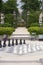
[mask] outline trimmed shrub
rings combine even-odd
[[[34,33],[36,33],[38,35],[39,34],[43,34],[43,27],[30,27],[29,29],[28,27],[28,32],[29,30],[31,34]]]
[[[5,35],[3,34],[10,35],[11,35],[14,30],[14,28],[12,27],[5,27],[7,28],[3,27],[0,27],[0,35]]]
[[[40,26],[39,23],[33,23],[32,22],[31,27],[35,26],[34,27],[38,26],[39,27]]]
[[[0,27],[12,27],[12,25],[8,23],[3,23],[5,24],[0,24]]]

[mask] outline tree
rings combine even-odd
[[[1,21],[1,14],[3,5],[3,1],[1,0],[0,1],[0,23]]]
[[[17,22],[18,11],[17,4],[17,0],[10,0],[6,1],[3,5],[3,11],[5,14],[5,23],[8,22],[13,24],[13,22]],[[13,12],[15,12],[15,15],[13,15]]]
[[[22,7],[23,10],[26,10],[29,11],[27,10],[31,11],[31,10],[35,11],[40,10],[40,5],[41,1],[39,0],[22,0],[22,1],[24,4]]]
[[[39,21],[39,16],[40,12],[38,11],[39,12],[34,12],[30,13],[30,15],[28,17],[27,23],[27,27],[31,26],[36,24],[38,27]]]
[[[4,8],[3,6],[4,10],[4,13],[8,14],[9,13],[14,13],[12,12],[17,11],[18,12],[16,0],[9,0],[5,3],[4,4]]]
[[[25,3],[22,6],[21,8],[23,9],[23,13],[24,15],[23,15],[23,19],[25,20],[26,23],[26,26],[30,26],[33,21],[34,23],[38,21],[35,21],[35,20],[38,20],[36,19],[37,16],[36,15],[35,13],[40,10],[40,4],[41,4],[41,1],[40,0],[21,0],[21,2]],[[30,12],[30,15],[29,16],[27,16],[28,12]],[[27,20],[27,18],[29,19]],[[33,13],[33,12],[35,12]],[[36,17],[35,16],[36,16]],[[39,19],[39,18],[38,19]]]
[[[5,15],[5,23],[7,23],[13,25],[14,21],[14,17],[13,14],[9,14],[11,13]]]

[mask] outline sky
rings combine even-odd
[[[17,7],[20,13],[22,12],[21,6],[22,6],[21,2],[20,1],[22,0],[17,0],[17,4],[19,4],[19,6]],[[8,0],[3,0],[5,2]]]

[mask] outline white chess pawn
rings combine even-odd
[[[40,46],[40,49],[43,50],[43,41],[41,41],[39,42]]]
[[[23,53],[23,46],[21,45],[19,45],[18,54],[22,55]]]
[[[14,45],[14,49],[13,53],[16,54],[18,54],[18,45]]]
[[[39,51],[40,51],[40,47],[39,43],[36,43],[36,50]]]
[[[24,44],[23,47],[23,54],[27,54],[28,52],[27,48],[27,44]]]
[[[32,45],[28,44],[28,53],[31,53],[32,51],[31,46]]]
[[[32,51],[35,52],[36,50],[36,45],[34,45],[36,44],[32,45]]]
[[[32,52],[35,52],[36,50],[36,41],[32,41],[31,44]]]

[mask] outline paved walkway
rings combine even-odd
[[[27,27],[19,27],[15,30],[16,31],[12,33],[11,38],[15,38],[15,37],[19,39],[22,38],[23,40],[24,36],[26,38],[30,37],[30,34],[26,28]]]
[[[27,31],[26,27],[18,27],[15,31],[15,32],[12,33],[14,34],[31,34]]]

